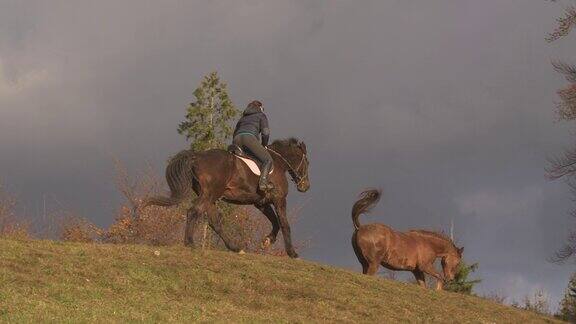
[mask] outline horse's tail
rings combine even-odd
[[[166,179],[171,192],[170,197],[158,196],[146,198],[143,203],[143,208],[151,205],[162,206],[172,206],[181,203],[191,192],[193,188],[195,176],[194,172],[195,164],[195,157],[194,152],[186,150],[179,153],[170,160],[166,169]]]
[[[381,195],[381,191],[376,189],[367,189],[360,194],[359,198],[354,205],[352,209],[352,218],[356,231],[361,225],[359,221],[359,215],[365,213],[369,212],[377,203],[380,199]]]

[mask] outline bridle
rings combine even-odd
[[[303,174],[305,172],[300,170],[303,165],[304,161],[308,161],[307,157],[306,152],[303,152],[301,159],[297,167],[296,168],[292,167],[291,163],[287,160],[279,153],[272,149],[267,147],[267,151],[268,150],[274,153],[281,158],[281,159],[288,167],[288,171],[290,174],[294,183],[298,186],[309,176],[307,175],[302,176],[302,175],[297,173],[299,172]]]

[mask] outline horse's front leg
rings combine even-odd
[[[424,288],[426,288],[425,276],[423,272],[417,269],[415,270],[412,271],[412,272],[417,281],[418,285]]]
[[[444,278],[442,274],[440,273],[435,269],[433,264],[432,263],[430,264],[426,264],[425,266],[421,266],[420,270],[427,274],[428,274],[436,279],[436,290],[443,290]]]
[[[287,218],[286,203],[286,199],[282,198],[274,202],[274,204],[278,217],[280,228],[281,228],[284,240],[286,253],[292,258],[297,258],[298,256],[292,244],[291,237],[291,232],[289,223]]]
[[[261,206],[257,207],[268,219],[272,225],[272,230],[263,240],[261,245],[264,250],[276,242],[277,236],[280,229],[279,220],[277,215],[274,209],[271,204]]]

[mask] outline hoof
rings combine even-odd
[[[288,253],[288,256],[293,259],[298,259],[299,257],[299,255],[295,252],[290,252],[292,253]]]
[[[262,249],[267,249],[272,243],[270,238],[268,237],[267,237],[262,241],[261,246]]]
[[[241,250],[237,253],[240,255],[243,255],[247,253],[243,250]]]

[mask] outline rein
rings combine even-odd
[[[306,153],[303,153],[299,164],[297,168],[293,168],[289,161],[284,158],[281,154],[272,149],[267,147],[267,151],[268,150],[274,153],[281,158],[284,163],[288,166],[290,174],[292,175],[293,181],[297,186],[301,184],[301,182],[307,177],[299,175],[297,171],[300,170],[305,159],[307,159]]]

